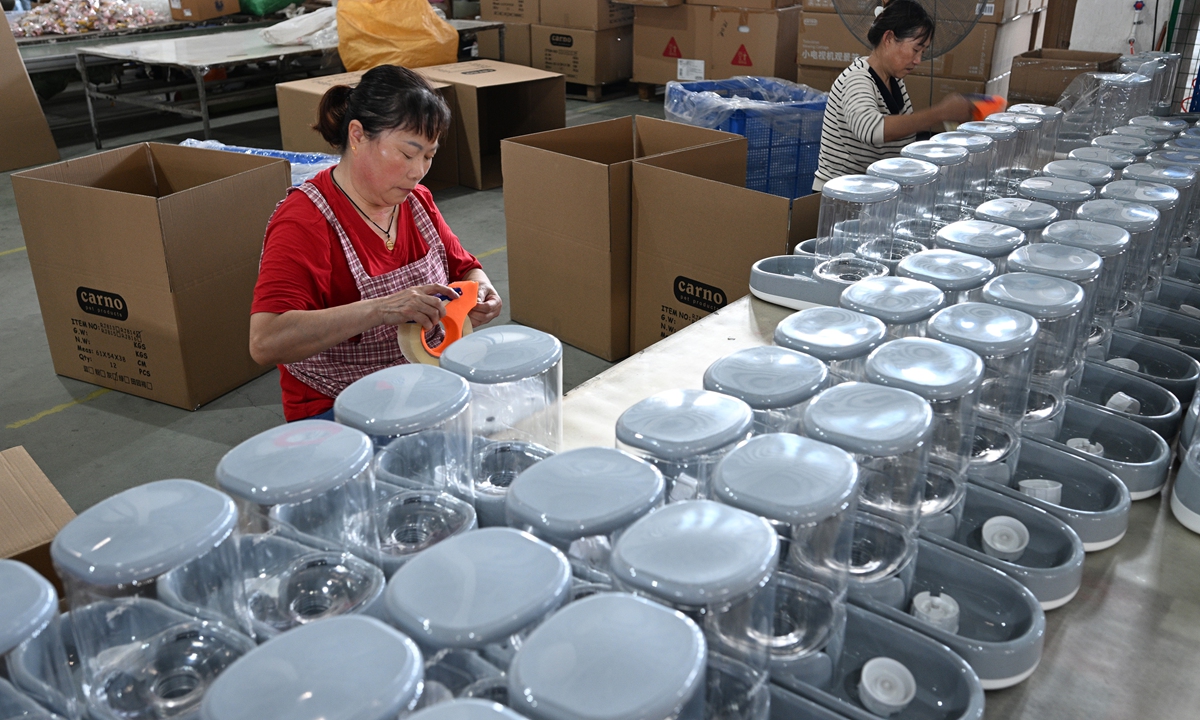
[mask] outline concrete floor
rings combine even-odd
[[[124,489],[154,480],[183,477],[211,483],[216,465],[226,451],[252,435],[284,422],[276,370],[192,412],[54,375],[8,173],[0,179],[0,334],[0,449],[23,445],[76,512]],[[438,206],[467,249],[477,255],[503,298],[507,296],[508,282],[502,189],[481,192],[459,187],[435,193]],[[179,142],[189,137],[201,137],[199,123],[181,122],[179,117],[146,116],[113,118],[100,126],[106,149],[144,141]],[[214,138],[225,143],[267,148],[281,147],[276,109],[267,107],[213,120]],[[48,103],[47,111],[64,160],[94,153],[81,94],[72,97],[70,91]],[[576,101],[567,102],[567,124],[574,125],[636,114],[662,115],[662,103],[641,103],[632,95],[594,104]],[[564,385],[569,389],[609,367],[609,362],[567,346],[564,353]],[[507,309],[496,322],[509,322]]]

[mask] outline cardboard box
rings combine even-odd
[[[58,374],[190,410],[218,397],[269,370],[252,361],[248,348],[250,308],[267,221],[291,183],[288,163],[279,159],[145,142],[14,174],[12,184],[52,359]]]
[[[689,4],[712,7],[734,7],[738,9],[756,9],[767,10],[778,9],[795,6],[799,4],[800,0],[738,0],[734,3],[724,2],[720,0],[685,0]]]
[[[452,17],[456,19],[474,19],[479,18],[481,11],[481,2],[478,0],[452,0],[451,6],[452,12]]]
[[[499,29],[494,29],[477,32],[478,54],[479,59],[490,59],[517,65],[531,66],[531,25],[527,23],[505,23],[504,48],[504,57],[501,57],[499,43]]]
[[[540,22],[540,0],[481,0],[480,15],[483,20],[531,24]]]
[[[460,184],[480,191],[503,185],[500,146],[503,139],[565,127],[565,80],[561,74],[489,60],[470,62],[421,68],[417,70],[428,79],[454,85],[458,116],[455,126],[457,138]]]
[[[1040,49],[1023,53],[1013,58],[1009,82],[1008,95],[1009,103],[1033,102],[1053,105],[1073,79],[1081,73],[1095,71],[1115,71],[1120,54],[1051,49]]]
[[[796,64],[812,67],[828,67],[843,70],[858,57],[868,55],[871,49],[856,38],[837,14],[806,14],[802,18],[799,34]]]
[[[1017,15],[1030,10],[1029,5],[1030,0],[993,0],[982,3],[981,12],[978,23],[1002,24],[1010,20]]]
[[[741,75],[770,76],[792,81],[796,79],[795,54],[802,10],[799,6],[775,10],[750,10],[739,8],[714,8],[712,12],[712,66],[710,78],[720,79]]]
[[[509,263],[509,306],[515,321],[552,333],[565,342],[613,362],[629,355],[631,256],[631,175],[633,160],[700,146],[697,156],[722,166],[733,165],[745,173],[746,139],[740,136],[639,116],[604,121],[504,141],[505,209]]]
[[[1016,56],[1036,48],[1039,41],[1038,31],[1042,26],[1042,12],[1021,15],[997,27],[996,39],[993,47],[991,60],[986,79],[990,81],[999,78],[1006,78],[1011,69],[1012,59]]]
[[[637,161],[633,167],[633,259],[631,351],[637,352],[747,294],[751,264],[765,257],[787,253],[801,240],[815,236],[820,197],[818,193],[794,200],[743,188],[745,167],[732,158],[713,157],[700,148]]]
[[[337,153],[336,149],[329,145],[313,127],[317,121],[320,100],[328,89],[337,85],[356,86],[365,71],[357,71],[276,84],[276,91],[283,150],[297,152]],[[457,115],[454,90],[448,83],[432,82],[434,88],[450,106],[452,117],[451,128],[441,140],[438,152],[423,183],[434,190],[458,185],[458,163],[455,124]]]
[[[12,32],[0,32],[0,97],[4,98],[0,105],[0,172],[57,161],[59,156],[55,142],[21,58]]]
[[[632,76],[632,62],[633,42],[631,25],[602,31],[581,30],[534,25],[531,31],[532,66],[548,71],[560,73],[570,82],[593,86],[626,80]]]
[[[636,82],[660,85],[676,80],[700,80],[710,78],[712,55],[711,7],[683,5],[675,8],[652,8],[640,7],[636,9],[633,31],[633,78]]]
[[[659,8],[674,7],[684,4],[683,0],[619,0],[619,4],[631,5],[637,7],[657,7]]]
[[[905,78],[904,82],[914,111],[922,110],[931,106],[931,96],[932,104],[936,104],[952,93],[966,94],[972,93],[977,94],[985,93],[986,84],[981,81],[946,78],[935,78],[931,80],[928,76],[918,75],[914,73]]]
[[[802,65],[797,67],[797,82],[807,85],[815,89],[828,93],[837,77],[843,72],[845,68],[818,67]]]
[[[64,597],[63,589],[53,568],[49,551],[50,543],[61,528],[76,515],[23,447],[18,446],[0,452],[0,557],[14,559],[29,565],[57,586],[60,598]]]
[[[626,26],[633,23],[634,8],[630,5],[618,4],[609,0],[541,0],[540,25],[579,29],[602,30]]]
[[[837,11],[832,0],[802,0],[801,5],[805,13],[836,13]]]
[[[948,52],[930,62],[922,63],[913,73],[929,76],[932,64],[932,76],[941,77],[985,81],[992,77],[993,62],[997,55],[996,49],[998,32],[1004,31],[1006,39],[1023,38],[1023,44],[1016,44],[1023,51],[1028,49],[1031,23],[1026,22],[1016,29],[1011,23],[1000,26],[988,23],[977,23],[968,35],[961,42]],[[1012,47],[1011,43],[1006,47]]]
[[[240,12],[239,0],[170,0],[171,16],[174,20],[197,22],[223,16],[235,14]]]

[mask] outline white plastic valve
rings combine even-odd
[[[983,547],[986,554],[995,558],[1011,562],[1016,561],[1024,552],[1028,544],[1030,536],[1027,527],[1017,519],[1009,516],[994,516],[984,523],[982,530]]]
[[[1139,365],[1134,359],[1118,357],[1116,358],[1112,358],[1106,361],[1109,364],[1115,367],[1133,372],[1137,372],[1141,369]]]
[[[957,601],[952,597],[946,594],[934,595],[926,590],[914,596],[912,604],[911,614],[917,618],[939,629],[954,634],[958,632],[960,610]]]
[[[885,717],[901,712],[911,703],[916,693],[916,684],[914,676],[903,664],[891,658],[877,657],[866,662],[862,669],[859,684],[860,702],[872,713]]]
[[[1078,437],[1068,439],[1066,444],[1069,448],[1097,456],[1103,456],[1104,452],[1104,446],[1097,442],[1093,442],[1087,438]]]
[[[1123,392],[1119,391],[1110,397],[1105,406],[1110,409],[1130,414],[1138,414],[1140,411],[1140,401],[1133,397]]]
[[[1023,494],[1054,504],[1061,504],[1062,483],[1046,479],[1038,478],[1018,481],[1018,487]]]

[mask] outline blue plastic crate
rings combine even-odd
[[[747,177],[746,186],[751,189],[791,198],[810,194],[816,169],[823,118],[828,96],[809,87],[774,78],[741,76],[724,80],[668,83],[665,104],[667,120],[739,134],[748,138]]]

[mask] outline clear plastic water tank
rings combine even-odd
[[[960,210],[957,220],[973,217],[973,209],[986,200],[989,180],[994,171],[996,160],[996,140],[986,135],[960,131],[938,133],[930,138],[932,142],[959,146],[967,149],[969,153]]]
[[[669,501],[708,497],[712,474],[717,464],[734,446],[750,437],[753,427],[753,417],[751,407],[739,399],[721,393],[691,389],[677,389],[658,393],[637,403],[621,414],[616,423],[617,447],[645,460],[659,469],[666,480]]]
[[[1099,277],[1092,286],[1092,327],[1088,333],[1087,344],[1088,354],[1104,359],[1107,355],[1116,316],[1122,301],[1124,277],[1130,244],[1130,237],[1127,231],[1114,225],[1081,220],[1069,220],[1054,223],[1043,231],[1043,243],[1055,243],[1093,252],[1103,260]]]
[[[239,544],[246,593],[255,635],[261,641],[296,627],[332,616],[368,612],[381,599],[385,582],[380,560],[374,489],[369,476],[373,445],[368,435],[344,425],[321,420],[305,420],[270,429],[236,446],[223,457],[216,470],[217,484],[237,502],[244,535]],[[184,586],[181,592],[195,589]]]
[[[996,274],[996,266],[988,259],[950,249],[933,249],[906,258],[897,266],[896,276],[918,280],[932,284],[943,292],[946,306],[969,300],[976,300],[978,292],[986,282]]]
[[[1077,214],[1077,219],[1118,226],[1129,234],[1130,241],[1122,287],[1123,298],[1119,304],[1114,322],[1116,328],[1135,329],[1140,318],[1142,305],[1148,292],[1151,263],[1154,252],[1154,243],[1159,222],[1158,210],[1147,205],[1116,200],[1101,199],[1088,202],[1081,206]]]
[[[1175,221],[1170,233],[1171,241],[1168,246],[1164,274],[1173,274],[1181,254],[1194,245],[1195,238],[1190,235],[1194,223],[1198,218],[1198,209],[1197,204],[1200,199],[1200,188],[1197,184],[1197,171],[1189,167],[1176,164],[1163,164],[1154,161],[1130,165],[1122,171],[1121,179],[1166,185],[1175,189],[1180,195],[1179,205],[1175,212]]]
[[[1128,165],[1138,161],[1137,156],[1124,150],[1091,146],[1072,149],[1068,155],[1068,159],[1078,160],[1103,164],[1117,171]]]
[[[1006,196],[1015,191],[1016,185],[1022,178],[1016,167],[1020,145],[1018,128],[1009,124],[990,122],[971,121],[958,125],[958,131],[988,136],[995,142],[993,166],[987,193],[989,199]]]
[[[131,720],[194,717],[202,698],[217,676],[239,657],[254,648],[242,580],[243,576],[238,550],[237,510],[233,500],[222,492],[190,480],[162,480],[127,490],[90,507],[62,528],[50,547],[55,567],[66,588],[80,665],[83,691],[91,717],[109,720]],[[194,586],[197,611],[194,615],[164,604],[159,588],[167,584]]]
[[[1111,131],[1115,126],[1127,124],[1130,118],[1144,114],[1151,109],[1152,79],[1136,73],[1106,73],[1094,73],[1097,83],[1095,123],[1092,130],[1097,136]]]
[[[1189,256],[1194,256],[1200,241],[1200,151],[1172,150],[1161,150],[1150,154],[1144,158],[1144,162],[1162,168],[1185,168],[1192,171],[1196,176],[1196,181],[1193,186],[1191,203],[1186,203],[1189,207],[1188,217],[1185,228],[1185,238],[1183,254]]]
[[[1046,203],[1022,198],[1009,197],[989,201],[976,208],[976,219],[1006,225],[1019,229],[1024,233],[1026,241],[1031,243],[1040,242],[1041,230],[1052,222],[1063,218],[1057,208]]]
[[[897,182],[868,175],[848,175],[831,180],[822,187],[815,252],[820,257],[834,257],[847,253],[855,254],[863,244],[891,238],[899,206],[901,190]]]
[[[0,559],[0,667],[19,690],[45,708],[68,720],[79,720],[83,711],[69,670],[58,609],[58,596],[52,584],[29,566],[13,560]],[[17,712],[5,717],[24,718],[25,714]],[[31,706],[29,718],[43,717],[31,714],[36,711]],[[32,682],[21,682],[25,678],[31,678]]]
[[[1190,127],[1189,122],[1181,118],[1163,117],[1148,115],[1142,115],[1130,119],[1128,124],[1155,128],[1172,132],[1176,136],[1188,129]]]
[[[1032,103],[1022,103],[1009,106],[1008,113],[1032,115],[1038,117],[1044,121],[1039,137],[1038,148],[1038,165],[1041,166],[1054,160],[1061,126],[1064,114],[1062,110],[1058,107]]]
[[[1145,140],[1157,146],[1160,146],[1167,141],[1173,139],[1177,134],[1169,130],[1141,125],[1131,125],[1133,124],[1115,127],[1110,134],[1128,136]]]
[[[1018,185],[1021,180],[1034,176],[1044,164],[1041,141],[1044,131],[1045,119],[1039,116],[1006,112],[988,115],[985,121],[1010,125],[1018,129],[1019,133],[1015,166],[1016,172],[1011,180]]]
[[[288,632],[250,652],[233,665],[213,685],[204,700],[198,720],[298,720],[302,718],[373,720],[393,720],[415,709],[423,693],[423,659],[414,641],[376,619],[360,617],[334,618]]]
[[[1026,313],[986,303],[968,302],[945,309],[932,318],[928,328],[930,337],[971,350],[984,361],[984,376],[978,403],[979,415],[969,473],[1006,480],[1015,469],[1020,450],[1021,424],[1027,408],[1033,349],[1038,335],[1038,321]]]
[[[1200,136],[1188,134],[1184,134],[1163,144],[1163,149],[1169,149],[1195,151],[1200,150]]]
[[[862,380],[866,355],[886,340],[887,328],[882,321],[874,317],[846,309],[829,307],[813,307],[791,314],[777,325],[773,337],[776,345],[808,354],[824,362],[829,369],[828,382],[833,384],[853,380]]]
[[[968,175],[970,150],[957,145],[926,141],[918,141],[905,146],[901,151],[902,156],[935,164],[939,170],[933,213],[937,225],[940,226],[959,219]]]
[[[1094,186],[1086,182],[1049,176],[1041,176],[1023,180],[1018,188],[1018,195],[1023,198],[1051,205],[1059,211],[1059,219],[1071,219],[1081,203],[1095,198],[1097,190]]]
[[[1163,81],[1158,89],[1157,93],[1152,100],[1154,104],[1154,114],[1161,116],[1168,116],[1177,113],[1177,106],[1174,97],[1179,71],[1183,57],[1181,53],[1158,51],[1144,51],[1138,55],[1148,58],[1158,59],[1164,62],[1166,66]],[[1171,118],[1168,122],[1185,122],[1177,118]]]
[[[705,500],[672,503],[636,522],[619,537],[612,554],[611,569],[618,587],[682,612],[703,629],[708,646],[706,716],[708,720],[766,720],[768,712],[768,669],[776,615],[775,598],[768,584],[779,563],[780,546],[777,533],[765,519],[730,506]]]
[[[828,370],[824,363],[810,355],[780,346],[760,346],[737,351],[714,362],[705,372],[703,380],[704,389],[738,398],[751,407],[754,419],[753,434],[798,432],[808,400],[825,387],[828,379]]]
[[[1179,191],[1161,183],[1132,180],[1117,180],[1101,188],[1099,198],[1151,206],[1159,213],[1159,220],[1149,267],[1149,277],[1147,285],[1147,299],[1154,299],[1166,267],[1173,266],[1178,259],[1182,244],[1182,230],[1176,223],[1181,206],[1181,197]]]
[[[938,231],[935,243],[938,248],[954,250],[986,259],[995,264],[998,274],[1005,271],[1005,259],[1012,251],[1026,243],[1027,238],[1024,232],[1013,226],[985,220],[965,220],[949,224]]]
[[[1132,154],[1139,159],[1159,148],[1155,144],[1142,138],[1118,134],[1108,134],[1093,138],[1091,145],[1098,148],[1123,151]]]
[[[905,246],[897,247],[893,240],[905,242],[909,251],[915,245],[927,247],[931,245],[935,227],[934,210],[937,198],[939,172],[937,166],[928,162],[902,157],[878,160],[867,167],[867,174],[896,182],[901,188],[900,202],[897,211],[893,237],[874,241],[859,248],[858,253],[866,258],[883,262],[896,262],[912,252],[905,252],[897,258],[897,249],[904,250]]]
[[[947,511],[961,500],[964,494],[977,420],[977,403],[984,369],[982,360],[971,350],[928,338],[909,338],[887,343],[872,353],[867,362],[867,377],[870,382],[913,392],[928,401],[933,414],[928,475],[921,505],[921,516],[926,517]]]
[[[886,276],[859,281],[846,289],[841,293],[840,304],[844,308],[876,317],[886,325],[889,339],[924,336],[926,320],[945,305],[944,293],[933,284],[905,277]]]
[[[713,499],[767,519],[779,531],[781,546],[781,573],[775,579],[776,627],[771,649],[773,663],[791,664],[831,644],[840,644],[845,622],[845,603],[858,489],[858,469],[853,456],[838,447],[792,434],[778,433],[754,438],[725,457],[714,479]]]

